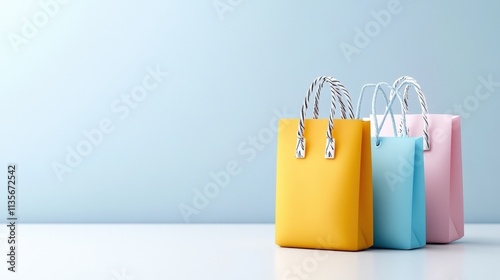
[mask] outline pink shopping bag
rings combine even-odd
[[[459,239],[464,236],[463,184],[462,171],[461,128],[461,121],[460,116],[444,114],[427,114],[428,135],[422,135],[422,127],[426,125],[422,115],[407,114],[406,119],[409,136],[424,136],[424,158],[426,201],[426,227],[427,243],[448,243]],[[405,87],[403,98],[406,102],[404,108],[408,111],[408,91],[411,85],[418,94],[421,105],[425,105],[425,112],[427,112],[425,97],[419,85],[412,77],[402,77],[393,84],[396,91]],[[381,135],[388,136],[394,135],[390,123],[386,122],[381,131]],[[401,117],[395,115],[396,121],[400,121]]]

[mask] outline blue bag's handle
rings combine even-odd
[[[360,118],[360,114],[361,106],[363,98],[366,88],[370,87],[374,87],[376,88],[374,93],[375,95],[378,89],[383,95],[386,102],[386,106],[389,106],[389,101],[390,103],[389,97],[381,87],[377,87],[378,84],[365,84],[362,88],[360,94],[357,105],[356,115],[355,118],[358,119]],[[392,109],[390,109],[389,112],[391,116],[393,126],[394,134],[397,135],[395,121]],[[391,90],[391,94],[392,96],[392,92]],[[383,83],[386,84],[388,83]],[[384,119],[385,121],[385,116]]]
[[[375,85],[375,89],[372,100],[372,115],[375,128],[375,142],[376,146],[380,146],[380,132],[387,116],[390,113],[392,117],[393,130],[395,136],[407,137],[406,118],[406,114],[404,110],[403,101],[400,96],[398,92],[392,86],[384,82],[382,82]],[[382,88],[382,86],[390,87],[392,95],[389,100],[386,99],[386,109],[383,116],[379,126],[379,123],[376,114],[376,99],[378,94],[381,93],[386,96],[385,92]],[[398,135],[396,129],[396,125],[392,110],[392,105],[397,97],[400,102],[402,114],[401,123],[403,127],[401,135]]]

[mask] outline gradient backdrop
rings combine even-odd
[[[312,80],[319,75],[331,75],[341,79],[356,100],[363,83],[393,80],[402,75],[414,76],[425,90],[431,113],[460,113],[463,118],[463,142],[465,214],[467,222],[500,222],[500,190],[498,175],[500,153],[497,136],[498,123],[494,117],[500,105],[500,40],[498,35],[500,2],[494,1],[325,1],[254,1],[232,0],[158,1],[59,1],[53,0],[27,1],[1,0],[0,8],[0,175],[6,181],[6,164],[13,162],[19,165],[19,216],[22,222],[58,223],[83,222],[191,222],[198,223],[273,222],[275,193],[276,117],[297,117],[304,96]],[[6,209],[6,183],[2,183],[0,209]],[[363,115],[369,115],[369,103],[365,101]],[[322,107],[324,117],[328,102],[324,97]],[[200,197],[205,187],[210,197]]]

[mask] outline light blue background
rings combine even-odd
[[[10,161],[19,164],[19,215],[22,222],[184,222],[178,206],[192,204],[195,189],[201,189],[212,180],[209,173],[223,170],[228,162],[238,161],[240,174],[231,177],[229,184],[210,200],[208,206],[189,218],[191,222],[273,222],[275,193],[275,133],[269,139],[268,133],[275,110],[286,111],[289,117],[297,117],[304,96],[311,81],[319,75],[333,75],[343,82],[357,100],[359,88],[366,82],[391,81],[404,74],[414,76],[425,90],[431,113],[443,113],[464,102],[473,102],[474,89],[480,84],[478,78],[491,76],[494,81],[500,81],[500,41],[498,37],[500,1],[400,1],[401,13],[393,14],[389,23],[374,32],[372,40],[348,61],[339,47],[342,42],[354,45],[355,28],[365,29],[374,19],[371,13],[387,9],[388,1],[229,1],[235,5],[220,18],[211,0],[183,1],[69,1],[31,38],[16,53],[8,37],[13,32],[20,34],[24,17],[31,19],[41,9],[37,1],[11,1],[0,1],[0,166],[6,177],[6,166]],[[499,152],[496,135],[500,87],[495,87],[490,97],[476,104],[470,103],[463,121],[464,194],[466,222],[500,222],[500,187],[498,183]],[[51,166],[55,160],[64,164],[68,146],[74,148],[84,137],[81,131],[97,128],[100,121],[107,118],[111,120],[115,128],[81,163],[59,181]],[[110,108],[114,100],[130,93],[133,87],[141,84],[148,67],[157,67],[171,74],[124,120]],[[249,138],[260,134],[271,141],[258,149],[250,147]],[[6,187],[1,192],[0,209],[6,209]],[[370,114],[367,101],[362,115]],[[328,103],[324,97],[323,114]]]

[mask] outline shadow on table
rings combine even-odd
[[[275,252],[275,279],[373,279],[441,279],[463,279],[463,272],[464,244],[453,243],[445,245],[428,245],[424,248],[412,250],[371,249],[358,252],[349,252],[307,249],[284,248],[276,247]]]

